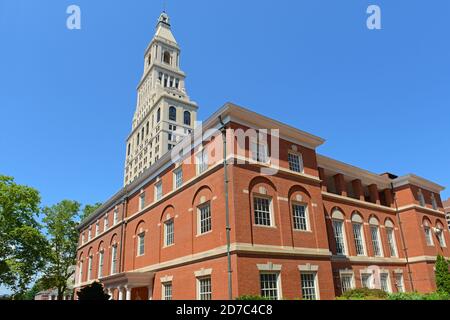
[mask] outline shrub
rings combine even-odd
[[[388,293],[382,290],[377,289],[361,288],[356,288],[358,289],[354,289],[346,291],[342,296],[337,299],[339,300],[384,300],[388,298]]]
[[[77,293],[78,299],[81,301],[102,301],[109,300],[110,296],[104,292],[103,286],[99,283],[95,282],[90,285],[82,289],[78,292]]]
[[[450,300],[450,295],[443,293],[437,292],[425,294],[423,294],[416,292],[412,292],[408,293],[398,293],[390,294],[389,296],[389,300]]]
[[[436,262],[435,267],[435,275],[437,291],[444,294],[450,294],[450,279],[449,264],[447,260],[443,257],[439,255]]]
[[[268,298],[256,295],[242,295],[244,296],[237,297],[236,300],[254,300],[252,301],[259,300],[269,300]]]

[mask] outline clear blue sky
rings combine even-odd
[[[200,107],[200,118],[204,119],[229,100],[324,138],[328,141],[318,152],[378,173],[388,171],[400,175],[412,172],[450,188],[450,46],[448,20],[450,1],[334,0],[265,0],[253,1],[231,0],[168,0],[167,9],[172,21],[173,31],[182,48],[182,67],[187,74],[187,91]],[[34,186],[41,192],[43,205],[50,205],[64,199],[75,199],[85,204],[105,200],[122,186],[126,136],[130,130],[136,99],[136,87],[142,74],[143,53],[154,32],[155,23],[162,9],[162,0],[143,1],[75,0],[0,0],[0,173],[14,176],[18,183]],[[82,12],[82,30],[72,32],[66,28],[66,7],[71,4],[80,5]],[[378,4],[382,10],[382,31],[369,31],[366,27],[366,10],[369,4]],[[442,196],[450,197],[447,189]]]

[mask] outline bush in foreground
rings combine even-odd
[[[360,288],[356,288],[358,289],[354,289],[346,291],[342,296],[337,298],[339,300],[386,300],[388,297],[388,293],[382,290],[376,289]]]

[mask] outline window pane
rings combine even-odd
[[[336,253],[339,254],[344,255],[345,253],[344,237],[343,232],[343,222],[339,220],[333,220],[333,227],[336,244]]]
[[[389,244],[390,253],[391,257],[395,257],[397,256],[397,252],[395,239],[394,230],[391,228],[387,228],[386,231],[387,229],[388,246]]]
[[[211,278],[204,278],[199,280],[199,292],[200,300],[211,300],[212,298]]]
[[[343,293],[349,290],[353,289],[353,275],[341,275],[341,287],[342,293]]]
[[[317,299],[316,292],[316,274],[314,273],[302,273],[301,275],[302,295],[303,299],[308,300],[315,300]]]
[[[293,215],[294,229],[297,230],[307,231],[307,225],[306,210],[306,206],[304,205],[300,205],[294,204],[293,207]]]
[[[174,244],[174,222],[175,221],[171,220],[167,222],[166,221],[165,226],[166,231],[165,234],[166,234],[165,241],[165,245],[168,246]]]
[[[209,203],[200,207],[199,208],[200,235],[208,232],[212,230],[211,212],[210,205]]]
[[[378,227],[376,226],[371,226],[370,229],[371,230],[372,244],[375,256],[381,256],[381,251],[380,247],[379,238]]]
[[[271,300],[276,300],[279,298],[278,295],[278,274],[274,273],[262,273],[264,274],[260,274],[260,278],[261,296],[267,298]]]
[[[353,232],[355,241],[355,245],[357,253],[357,255],[365,255],[363,238],[362,237],[362,225],[360,224],[353,224]]]
[[[371,288],[371,275],[369,274],[362,274],[362,286],[365,288]]]
[[[303,165],[300,156],[296,154],[288,153],[288,155],[289,169],[292,171],[299,172],[303,172]]]
[[[380,276],[380,281],[381,289],[386,292],[390,292],[388,280],[388,274],[385,273],[381,273]]]
[[[163,295],[163,299],[166,300],[172,300],[172,283],[167,283],[162,285],[164,290]]]
[[[269,226],[273,225],[272,224],[271,221],[270,204],[270,200],[266,198],[259,198],[255,197],[254,200],[255,225]]]

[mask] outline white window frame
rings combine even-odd
[[[162,285],[162,300],[168,301],[173,300],[173,285],[172,281],[168,281],[170,282],[163,282]],[[170,287],[170,299],[168,299],[169,297],[167,290],[168,287]]]
[[[435,195],[434,196],[434,192],[431,196],[432,207],[434,210],[438,210],[438,206]]]
[[[389,272],[380,272],[380,289],[388,293],[392,293],[392,287],[390,279],[390,275]],[[381,280],[383,276],[386,276],[386,282],[387,290],[385,290],[383,289],[382,280]]]
[[[361,272],[361,286],[362,288],[366,288],[364,285],[364,275],[367,275],[368,277],[369,286],[367,288],[372,289],[374,288],[373,277],[373,273],[371,272]]]
[[[256,141],[251,139],[250,144],[250,150],[251,158],[253,162],[266,164],[270,163],[269,148],[268,143],[264,142]],[[263,150],[260,149],[262,148]]]
[[[113,214],[113,225],[117,225],[119,219],[118,216],[118,208],[115,208]]]
[[[209,167],[209,163],[208,162],[209,160],[208,155],[207,148],[202,148],[202,149],[198,151],[195,157],[196,161],[196,171],[197,175],[200,175],[207,171]]]
[[[351,290],[355,288],[355,280],[354,273],[352,272],[348,272],[342,271],[340,272],[340,276],[341,292],[343,293],[349,290]],[[344,290],[344,283],[343,279],[347,277],[351,278],[350,279],[350,287],[346,290]]]
[[[83,273],[84,263],[83,259],[81,259],[79,265],[79,283],[82,283],[83,281]]]
[[[268,297],[263,294],[264,291],[263,290],[261,279],[262,281],[261,276],[264,275],[275,275],[276,279],[276,292],[277,294],[276,299],[270,299],[273,300],[280,300],[282,299],[281,288],[281,279],[280,272],[267,272],[263,271],[265,272],[260,272],[259,277],[260,295],[263,297]],[[267,288],[266,291],[268,291]]]
[[[436,235],[438,239],[438,241],[441,247],[445,248],[446,246],[445,238],[444,234],[444,230],[443,226],[437,226],[436,228],[437,230]]]
[[[99,256],[98,273],[98,278],[102,278],[103,277],[103,273],[104,257],[104,251],[103,249],[99,251]]]
[[[111,267],[110,274],[113,275],[117,273],[117,251],[118,247],[117,244],[113,244],[111,248]]]
[[[88,233],[88,240],[89,242],[92,238],[92,228],[93,227],[89,226]]]
[[[294,231],[301,232],[307,232],[311,231],[309,217],[309,213],[308,206],[306,203],[298,202],[292,202],[291,208],[292,212],[293,226]],[[305,229],[302,229],[296,228],[295,223],[295,212],[294,207],[296,206],[300,206],[304,207],[304,212],[305,218],[304,216],[305,222]]]
[[[385,229],[386,231],[386,235],[388,243],[390,254],[391,257],[398,257],[398,250],[395,237],[395,229],[390,227],[386,227]]]
[[[375,257],[382,257],[384,256],[382,243],[381,242],[380,231],[380,227],[381,226],[372,224],[373,225],[369,225],[370,229],[371,238],[373,253]],[[376,237],[374,240],[374,236],[372,228],[376,228]],[[379,254],[376,254],[375,249],[375,243],[377,244],[377,248],[379,252]]]
[[[155,184],[155,202],[161,200],[163,196],[162,183],[162,181],[161,181]]]
[[[137,256],[140,257],[145,255],[145,230],[137,235]]]
[[[367,256],[366,243],[365,244],[364,229],[364,224],[362,223],[356,222],[352,222],[352,230],[355,243],[355,247],[357,256]],[[359,228],[359,233],[360,239],[357,239],[355,230],[355,226],[358,226]],[[358,249],[359,245],[358,246],[358,241],[362,242],[361,243],[363,253],[358,253]]]
[[[419,205],[423,207],[427,206],[426,205],[425,199],[423,193],[421,189],[419,189],[418,194]]]
[[[346,240],[345,227],[345,220],[337,219],[332,219],[333,234],[335,239],[336,245],[336,254],[339,256],[346,256],[348,251],[347,248]],[[336,231],[335,224],[337,222],[341,223],[342,229],[341,227],[342,237],[342,246],[343,252],[339,253],[338,250],[338,238],[336,234]]]
[[[403,273],[396,273],[395,276],[395,285],[398,293],[399,292],[403,293],[405,292],[405,288],[404,279]],[[400,286],[401,290],[399,290],[399,288]]]
[[[108,230],[109,228],[109,223],[108,216],[107,214],[104,218],[104,231]]]
[[[197,277],[197,300],[205,300],[203,301],[211,300],[213,299],[213,295],[212,278],[209,274],[209,276]],[[202,292],[202,284],[201,286],[203,280],[209,280],[210,287],[210,291],[208,292]],[[210,298],[212,299],[202,299],[202,295],[210,295]]]
[[[171,220],[167,220],[164,224],[164,246],[166,247],[173,246],[175,243],[175,237],[174,223],[174,219],[169,219]],[[171,225],[171,231],[169,234],[169,225]],[[171,240],[170,244],[169,241],[169,240]],[[170,239],[169,237],[170,235]]]
[[[92,278],[93,259],[93,255],[90,255],[88,258],[88,266],[87,281],[90,281]]]
[[[434,242],[432,232],[431,226],[427,225],[424,224],[424,232],[427,246],[434,246]]]
[[[97,220],[96,223],[95,235],[98,236],[100,233],[100,222],[101,221]]]
[[[173,171],[173,189],[176,190],[182,187],[183,183],[183,171],[181,166]]]
[[[207,234],[212,232],[212,215],[211,202],[209,201],[202,204],[197,207],[197,234],[198,236]],[[209,221],[210,219],[209,226],[210,226],[209,230],[202,232],[202,223],[208,219],[206,219],[202,220],[201,213],[201,209],[208,207],[209,207]]]
[[[289,170],[295,172],[300,173],[304,173],[304,167],[303,158],[302,154],[297,152],[289,151],[288,154],[288,160]],[[298,170],[294,170],[296,169],[294,168],[297,164],[295,162],[291,162],[291,157],[297,157],[298,163]]]
[[[304,290],[305,290],[303,286],[303,278],[301,277],[308,275],[312,275],[313,277],[313,281],[314,285],[313,289],[314,291],[314,295],[315,299],[306,299],[308,300],[320,300],[318,286],[318,276],[317,272],[312,272],[314,271],[308,272],[306,272],[302,271],[300,275],[300,279],[302,295],[302,299],[305,299],[304,296]]]
[[[257,194],[253,194],[253,212],[254,226],[259,227],[272,228],[276,227],[275,223],[273,205],[273,201],[272,197],[264,195]],[[268,206],[269,210],[269,214],[270,224],[268,225],[262,224],[258,224],[256,220],[256,202],[255,204],[256,199],[260,199],[269,201],[269,205]],[[260,211],[262,210],[257,210]]]
[[[143,192],[139,195],[139,209],[140,211],[144,209],[145,207],[145,202],[146,194],[147,193]]]
[[[85,233],[83,232],[81,236],[81,243],[84,244],[85,242]]]

